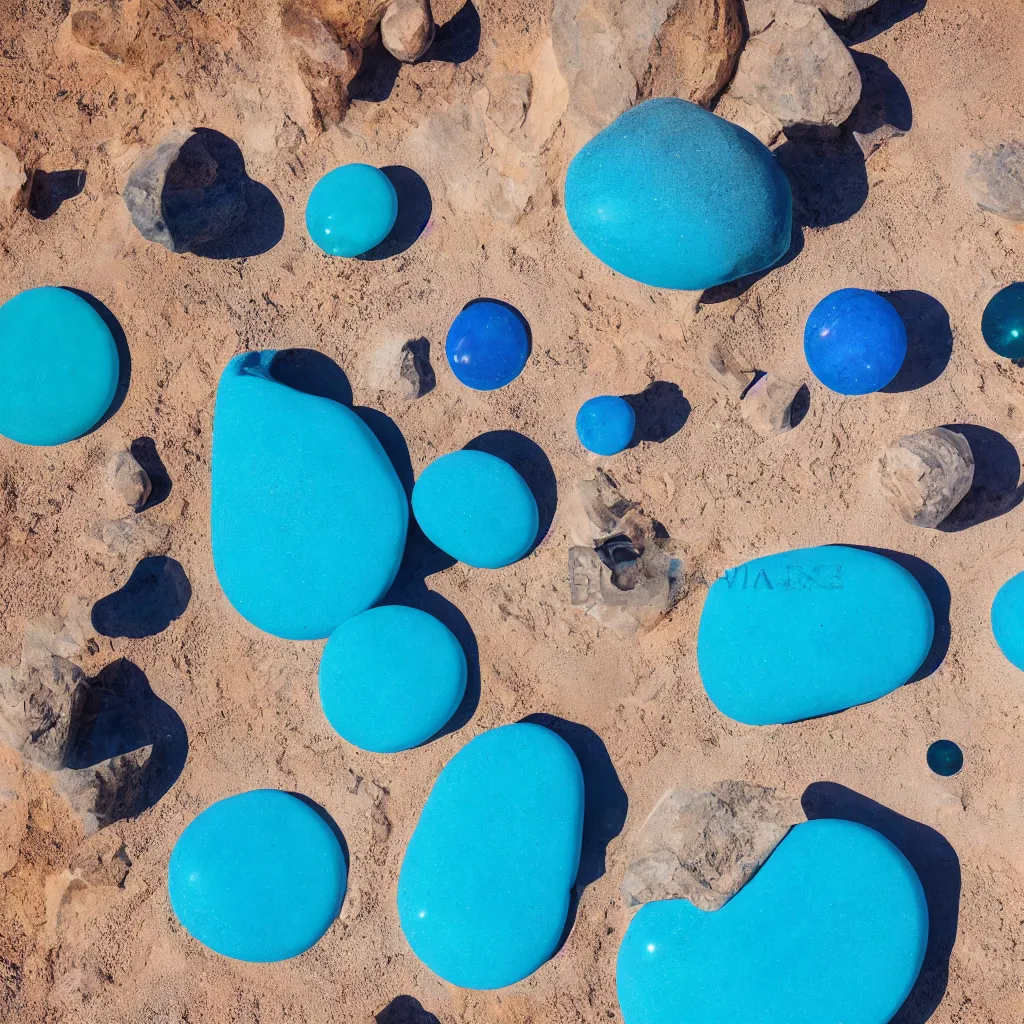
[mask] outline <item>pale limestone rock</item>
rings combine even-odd
[[[413,63],[426,53],[434,39],[436,29],[431,10],[429,0],[391,0],[381,22],[380,30],[384,47],[401,62]]]
[[[123,450],[115,453],[107,463],[107,481],[110,488],[123,499],[126,504],[136,510],[142,507],[149,498],[152,487],[148,474],[129,451]]]
[[[968,192],[979,208],[1015,222],[1024,222],[1024,141],[1010,140],[985,147],[972,152],[969,157],[965,177]]]
[[[763,436],[770,436],[786,432],[792,427],[791,416],[793,403],[802,385],[786,381],[773,374],[764,374],[753,383],[743,396],[740,407],[742,416],[750,426]]]

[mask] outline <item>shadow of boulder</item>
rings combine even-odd
[[[637,421],[629,448],[637,447],[641,442],[661,443],[675,435],[685,425],[691,410],[690,404],[683,394],[678,384],[664,381],[654,381],[638,394],[622,396],[632,408]]]
[[[401,995],[394,999],[374,1017],[376,1024],[440,1024],[439,1019],[433,1014],[425,1010],[416,998],[408,995]]]
[[[39,169],[32,171],[27,207],[29,214],[36,219],[45,220],[54,215],[63,203],[81,194],[84,189],[86,178],[85,170],[80,169],[49,172]]]
[[[926,293],[915,290],[899,290],[879,293],[894,306],[903,321],[907,331],[907,355],[895,378],[880,390],[884,393],[897,393],[917,390],[935,381],[944,371],[951,357],[953,346],[953,337],[948,314],[942,304]]]
[[[91,617],[93,627],[101,635],[111,637],[143,638],[159,634],[184,613],[191,598],[191,585],[180,562],[165,556],[150,556],[139,562],[123,587],[97,602],[93,607]]]
[[[946,424],[946,428],[961,434],[967,441],[975,461],[974,477],[971,489],[961,501],[936,528],[944,532],[957,532],[997,517],[1017,507],[1024,499],[1024,487],[1021,483],[1021,466],[1019,454],[1014,446],[1005,436],[991,429],[973,424]]]

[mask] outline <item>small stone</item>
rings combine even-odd
[[[27,177],[21,162],[12,149],[0,143],[0,215],[8,211],[16,202],[21,200],[22,193]]]
[[[743,396],[740,407],[744,419],[759,433],[764,436],[770,436],[786,432],[792,427],[791,416],[793,403],[802,386],[788,382],[774,375],[764,374],[752,384]]]
[[[704,793],[682,788],[666,791],[641,827],[620,889],[629,907],[659,900],[683,898],[706,911],[718,910],[749,881],[793,825],[805,819],[799,800],[781,795],[775,789],[738,781],[723,781]]]
[[[716,114],[747,130],[766,146],[771,147],[778,141],[784,130],[783,124],[770,114],[760,108],[726,92],[719,99],[714,108]]]
[[[107,568],[114,568],[123,562],[137,563],[147,556],[166,555],[170,549],[170,529],[166,524],[146,522],[142,519],[134,517],[120,520],[100,520],[87,525],[83,539],[88,552]]]
[[[54,785],[68,801],[83,827],[84,834],[88,836],[116,821],[135,816],[145,805],[147,767],[152,753],[152,744],[130,751],[86,768],[65,768],[57,772]]]
[[[747,390],[756,377],[757,370],[749,365],[732,350],[721,343],[712,343],[707,355],[707,366],[713,379],[734,396],[738,398]]]
[[[1024,142],[1011,140],[994,144],[970,154],[965,178],[968,191],[974,201],[981,209],[1016,222],[1024,222]]]
[[[874,5],[878,0],[799,0],[799,2],[813,6],[839,20],[846,20]]]
[[[429,359],[429,342],[426,338],[421,337],[404,342],[402,347],[398,378],[405,383],[405,398],[414,399],[423,396],[434,388],[436,381]]]
[[[975,464],[971,448],[963,435],[941,426],[918,433],[901,437],[898,443],[883,454],[880,460],[880,480],[883,493],[904,520],[915,525],[928,528],[936,528],[966,495],[972,486]]]
[[[431,10],[429,0],[391,0],[380,26],[382,41],[386,49],[399,60],[406,63],[413,63],[426,53],[434,39],[436,29]]]
[[[70,13],[68,21],[71,36],[76,43],[86,49],[96,51],[115,61],[120,61],[124,55],[124,44],[121,38],[119,19],[113,4],[101,2],[75,9]]]
[[[488,84],[488,102],[486,110],[487,117],[507,135],[511,135],[523,127],[531,104],[533,83],[532,75],[528,73],[509,74],[504,72]]]
[[[128,505],[137,510],[141,508],[149,498],[151,491],[151,482],[145,470],[129,451],[119,451],[112,456],[107,465],[107,478],[110,488],[122,498]]]
[[[861,75],[861,97],[847,125],[865,157],[869,157],[889,141],[907,134],[912,124],[913,117],[909,97],[901,81],[879,57],[857,52],[852,55]]]

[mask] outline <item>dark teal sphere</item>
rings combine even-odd
[[[996,293],[985,308],[982,318],[982,333],[987,346],[999,355],[1012,359],[1024,358],[1024,283],[1017,282],[1009,285]]]
[[[927,752],[927,762],[930,769],[936,774],[946,777],[955,775],[962,769],[964,760],[962,751],[957,744],[949,740],[938,740],[930,745]]]

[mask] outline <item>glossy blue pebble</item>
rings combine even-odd
[[[446,338],[446,356],[453,373],[460,382],[474,390],[495,390],[508,384],[520,374],[525,366],[530,349],[527,331],[520,317],[503,303],[487,300],[478,300],[466,306],[453,321]]]
[[[635,915],[623,939],[616,964],[618,996],[625,1024],[888,1024],[914,985],[923,961],[928,935],[928,911],[921,883],[908,861],[885,837],[863,825],[841,820],[814,820],[794,827],[750,882],[719,911],[706,912],[681,899],[646,903]]]
[[[168,882],[171,905],[178,920],[193,937],[216,952],[234,959],[255,962],[271,962],[297,956],[315,944],[326,932],[340,910],[346,889],[347,871],[343,851],[331,827],[312,807],[294,795],[276,790],[255,790],[217,801],[195,818],[180,836],[169,859]]]
[[[619,273],[652,286],[700,291],[768,268],[785,256],[791,244],[792,199],[789,184],[770,151],[747,131],[687,101],[670,97],[648,100],[622,114],[578,152],[569,166],[565,186],[565,209],[571,229],[593,255]]]
[[[915,577],[891,559],[867,550],[837,545],[801,549],[755,559],[727,572],[709,588],[700,620],[697,644],[698,668],[708,696],[722,713],[745,724],[760,725],[789,722],[829,713],[878,699],[909,680],[924,661],[933,642],[934,620],[931,604]]]
[[[376,752],[389,753],[416,747],[438,732],[452,718],[464,695],[467,677],[467,663],[464,651],[453,633],[433,616],[413,608],[392,605],[373,608],[346,621],[332,633],[322,655],[319,672],[319,692],[324,713],[335,731],[354,746]]]
[[[598,396],[587,401],[580,407],[576,419],[576,431],[581,444],[590,452],[604,456],[615,455],[627,448],[633,436],[636,421],[634,409],[626,400],[618,396]]]
[[[902,320],[893,305],[875,292],[856,288],[846,288],[831,293],[816,305],[807,320],[804,335],[804,350],[809,367],[821,383],[833,391],[846,395],[861,395],[877,391],[892,381],[902,366],[907,354],[907,334]]]
[[[42,287],[21,292],[0,306],[0,435],[24,444],[45,446],[56,445],[78,438],[97,424],[114,400],[119,374],[119,358],[114,338],[99,314],[81,296],[60,287]]]
[[[1012,359],[1024,358],[1024,283],[1016,282],[1005,287],[995,294],[986,306],[983,313],[981,325],[983,337],[990,349],[1000,355]]]
[[[1014,576],[1000,587],[993,601],[991,609],[991,627],[998,646],[1006,658],[1018,669],[1024,670],[1024,571]]]
[[[412,508],[417,522],[429,540],[455,559],[478,568],[497,568],[516,562],[531,549],[539,530],[539,514],[536,501],[528,485],[514,468],[500,458],[480,451],[462,450],[438,458],[424,469],[413,489]]]
[[[214,566],[219,582],[237,612],[259,628],[284,639],[326,638],[339,624],[381,600],[395,578],[404,549],[408,520],[408,500],[390,461],[368,426],[350,409],[330,399],[300,392],[274,378],[274,351],[246,353],[232,359],[221,376],[214,413],[212,459],[211,534]]]
[[[570,890],[578,870],[582,836],[584,789],[581,769],[571,748],[554,733],[538,725],[521,723],[490,730],[473,739],[445,766],[434,785],[407,848],[400,873],[397,902],[402,930],[416,955],[434,972],[454,985],[475,989],[494,989],[514,984],[532,973],[554,953],[566,921]]]
[[[332,256],[353,257],[366,253],[384,240],[393,228],[398,214],[397,192],[388,177],[378,168],[363,163],[352,163],[334,169],[323,176],[312,189],[306,205],[305,222],[310,236],[320,249]]]

